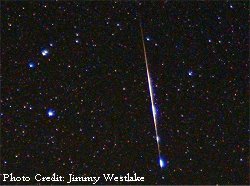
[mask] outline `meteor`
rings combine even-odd
[[[153,92],[152,83],[149,70],[147,56],[145,44],[144,39],[143,29],[140,21],[140,26],[141,36],[143,48],[144,56],[146,67],[148,83],[150,96],[151,102],[151,104],[153,115],[154,126],[155,130],[156,138],[158,153],[158,159],[160,167],[163,168],[165,165],[165,163],[162,157],[161,158],[160,142],[160,138],[158,134],[157,122],[157,118],[155,105],[154,101]]]

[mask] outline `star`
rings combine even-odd
[[[47,56],[49,53],[48,49],[43,49],[41,52],[43,56]]]
[[[51,109],[48,109],[47,112],[47,116],[50,118],[54,117],[56,114],[55,110]]]
[[[194,74],[192,70],[189,70],[188,73],[189,76],[193,76]]]
[[[35,63],[31,61],[31,62],[28,63],[29,68],[35,68],[36,64]]]

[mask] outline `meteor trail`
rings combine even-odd
[[[140,26],[141,36],[143,48],[145,62],[146,66],[148,82],[150,96],[151,102],[151,104],[153,115],[154,126],[155,130],[156,138],[158,153],[158,159],[160,167],[162,168],[166,165],[165,164],[161,156],[160,143],[160,139],[158,135],[157,121],[156,114],[156,110],[154,100],[153,93],[152,84],[150,76],[150,72],[149,72],[147,56],[145,44],[144,40],[144,36],[142,26],[140,21]]]

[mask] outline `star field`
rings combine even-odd
[[[2,18],[1,31],[1,76],[1,173],[13,173],[20,176],[30,176],[38,173],[49,176],[55,172],[62,175],[73,173],[79,175],[100,175],[104,173],[115,173],[119,174],[134,173],[145,177],[145,182],[139,184],[249,184],[249,61],[249,3],[245,1],[202,2],[156,1],[106,1],[87,1],[21,2],[1,1]],[[152,80],[158,124],[159,138],[155,135],[148,84],[140,31],[140,22],[143,28],[149,67]],[[156,141],[160,142],[162,158],[159,162]],[[103,182],[97,184],[113,184]],[[165,167],[160,168],[158,163]]]

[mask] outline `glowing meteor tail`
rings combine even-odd
[[[158,151],[159,164],[162,169],[164,166],[164,162],[162,158],[161,157],[160,143],[160,139],[158,135],[157,122],[156,114],[156,110],[154,101],[153,92],[152,84],[149,71],[148,64],[146,49],[144,40],[144,36],[142,26],[140,22],[141,40],[142,38],[142,40],[144,56],[146,65],[147,74],[149,90],[151,102],[151,104],[153,115],[154,126],[156,135],[156,139]]]

